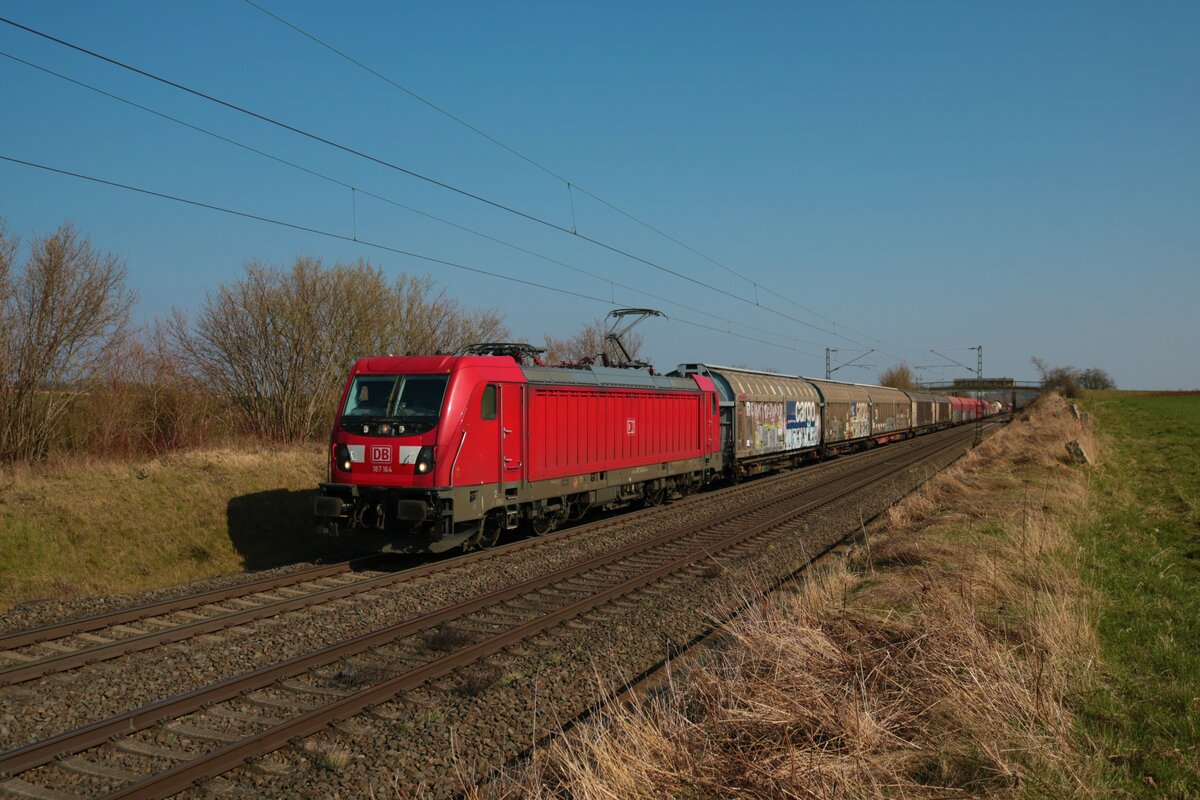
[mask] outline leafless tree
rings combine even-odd
[[[1094,367],[1082,371],[1079,376],[1079,383],[1081,387],[1085,389],[1095,390],[1116,389],[1116,383],[1106,371],[1100,368]]]
[[[1039,372],[1043,388],[1060,392],[1063,396],[1071,398],[1078,396],[1080,391],[1080,372],[1074,366],[1065,366],[1051,367],[1041,358],[1033,356],[1031,362]]]
[[[564,339],[556,339],[548,334],[544,336],[546,352],[543,358],[547,364],[580,363],[590,360],[600,364],[605,354],[611,359],[615,360],[617,355],[612,345],[605,342],[606,324],[605,319],[596,319],[586,324],[574,334]],[[640,350],[644,340],[640,334],[632,333],[625,336],[621,339],[634,360],[641,360]]]
[[[247,265],[245,277],[208,295],[193,325],[177,312],[171,324],[174,344],[212,388],[239,411],[251,432],[270,439],[296,440],[310,437],[325,426],[342,387],[344,376],[353,360],[366,355],[450,352],[468,343],[507,337],[502,318],[496,313],[472,310],[436,291],[431,278],[402,275],[390,284],[379,269],[366,261],[324,268],[319,258],[299,257],[287,272],[254,261]]]
[[[904,390],[914,390],[920,387],[911,367],[904,361],[880,373],[878,379],[879,385]]]
[[[126,336],[135,295],[125,287],[126,268],[116,256],[95,251],[88,238],[79,234],[71,223],[64,223],[53,234],[33,240],[24,268],[14,274],[12,269],[19,243],[0,224],[0,396],[0,460],[34,460],[47,457],[54,434],[68,411],[101,381]]]
[[[0,386],[1,394],[12,383],[15,361],[15,308],[12,272],[19,242],[8,230],[5,220],[0,217],[0,378],[3,382]],[[0,449],[3,449],[4,440],[0,438]]]

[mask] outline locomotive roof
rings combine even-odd
[[[571,385],[616,388],[647,388],[698,391],[697,383],[691,379],[652,374],[646,369],[604,367],[595,365],[564,367],[536,366],[521,366],[510,356],[466,356],[438,355],[434,356],[378,356],[360,359],[354,364],[354,372],[387,373],[447,373],[465,367],[484,367],[494,369],[511,370],[506,380],[517,380],[518,370],[528,383],[546,385]]]
[[[621,388],[645,388],[672,389],[697,391],[697,384],[691,379],[652,374],[646,369],[604,367],[593,365],[576,367],[527,366],[522,368],[528,382],[535,384],[559,384]]]
[[[363,358],[356,361],[353,369],[354,373],[401,374],[446,374],[465,367],[480,367],[507,373],[506,380],[518,380],[519,368],[515,360],[510,357],[437,355],[418,355],[416,356],[378,356]]]

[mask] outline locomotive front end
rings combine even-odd
[[[336,534],[345,529],[363,529],[389,535],[389,541],[379,549],[403,551],[433,549],[452,527],[452,502],[443,489],[448,481],[437,479],[448,471],[440,468],[440,441],[453,369],[452,359],[444,357],[384,358],[359,360],[349,379],[331,436],[328,455],[328,481],[320,485],[314,507],[320,532]]]

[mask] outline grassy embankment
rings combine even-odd
[[[1080,714],[1111,766],[1120,795],[1139,797],[1200,798],[1200,395],[1160,395],[1107,392],[1091,395],[1084,404],[1106,437],[1107,453],[1092,487],[1096,516],[1078,530],[1085,552],[1086,580],[1102,597],[1097,627],[1103,660],[1102,681],[1081,706]]]
[[[313,445],[237,452],[217,451],[180,454],[140,463],[95,462],[65,463],[0,471],[0,610],[26,600],[133,592],[242,570],[260,568],[308,558],[331,549],[334,543],[314,536],[310,495],[316,483],[324,479],[323,447]]]
[[[532,764],[488,789],[489,794],[526,797],[1105,797],[1121,783],[1074,711],[1098,682],[1095,610],[1103,603],[1083,579],[1086,558],[1072,527],[1096,522],[1089,509],[1089,469],[1066,463],[1064,444],[1078,438],[1094,454],[1096,446],[1060,398],[1054,397],[992,438],[892,510],[884,527],[850,559],[821,569],[793,593],[775,593],[765,605],[754,601],[726,630],[723,647],[710,652],[667,692],[635,707],[620,704],[536,754]]]

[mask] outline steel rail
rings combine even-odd
[[[322,707],[308,711],[266,730],[104,795],[102,800],[160,800],[190,787],[201,780],[214,777],[243,764],[253,757],[264,755],[389,699],[505,649],[644,587],[752,538],[796,521],[813,510],[909,468],[934,455],[960,444],[957,438],[922,456],[906,459],[874,476],[861,479],[822,498],[778,514],[765,521],[732,533],[719,543],[706,545],[610,588],[571,603],[496,635],[369,687]]]
[[[114,626],[204,605],[217,603],[310,581],[318,580],[351,571],[379,558],[377,554],[313,568],[259,581],[156,601],[90,616],[18,631],[0,635],[0,651],[8,650]]]
[[[272,684],[405,636],[409,636],[440,624],[613,564],[631,556],[730,522],[727,517],[703,520],[583,561],[552,573],[483,595],[467,602],[437,609],[412,619],[292,659],[184,693],[0,754],[0,774],[15,775],[46,764],[61,756],[81,752],[120,735],[126,735],[151,727],[164,719],[178,717]],[[733,513],[749,515],[770,507],[790,503],[798,498],[842,483],[847,476],[833,476],[823,481],[794,489],[770,500],[749,504]],[[957,436],[945,439],[925,440],[921,447],[906,451],[919,457],[911,460],[917,462],[926,457],[925,450],[941,451],[957,444]],[[867,469],[882,469],[885,476],[908,466],[907,460],[898,467],[889,466],[901,454],[891,453]],[[871,476],[863,479],[868,483],[881,478]],[[856,488],[833,494],[833,499]]]

